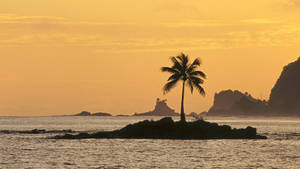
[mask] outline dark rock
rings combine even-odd
[[[203,115],[205,114],[200,114],[202,113],[198,114],[194,112],[190,112],[192,113],[186,115],[186,116],[191,117],[192,117],[197,120],[203,120]]]
[[[92,116],[112,116],[112,115],[108,113],[99,112],[97,113],[92,114]]]
[[[112,115],[108,113],[100,112],[92,114],[91,112],[83,111],[82,112],[74,115],[75,116],[112,116]]]
[[[202,115],[213,116],[265,116],[270,114],[270,108],[267,102],[257,99],[253,98],[250,94],[241,92],[236,90],[234,91],[230,90],[226,90],[215,94],[214,100],[214,104],[213,105],[208,112],[207,112]]]
[[[152,111],[147,112],[143,113],[135,113],[134,116],[179,116],[179,114],[177,113],[166,104],[166,100],[160,100],[158,97],[156,103],[154,110]]]
[[[202,120],[191,122],[184,123],[180,122],[175,122],[169,117],[162,119],[158,121],[151,121],[147,120],[133,124],[128,125],[122,129],[113,131],[98,132],[90,134],[86,133],[81,133],[76,135],[72,135],[68,134],[55,136],[54,139],[83,139],[96,138],[101,139],[105,138],[110,139],[118,138],[137,139],[266,139],[266,137],[264,136],[257,135],[256,129],[251,127],[247,127],[246,129],[231,129],[231,127],[227,125],[221,125],[221,126],[216,123],[212,123]]]
[[[83,111],[79,113],[74,115],[75,116],[90,116],[91,114],[91,113],[87,111]]]
[[[55,133],[74,133],[75,131],[70,130],[72,129],[64,130],[52,130],[38,129],[34,129],[32,130],[24,130],[20,131],[14,130],[0,130],[0,133],[7,134],[17,134],[15,133],[22,134],[40,134]]]
[[[129,117],[129,115],[115,115],[118,117]]]
[[[269,104],[272,109],[282,115],[300,115],[300,58],[296,61],[291,63],[284,67],[282,72],[280,76],[272,90],[270,95]]]
[[[47,131],[43,129],[39,130],[40,129],[33,129],[33,130],[28,133],[34,134],[38,134],[45,133]]]

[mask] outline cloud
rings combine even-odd
[[[154,8],[155,13],[159,13],[162,17],[164,13],[165,14],[174,16],[179,17],[185,17],[191,18],[189,17],[199,16],[201,13],[200,9],[196,6],[195,5],[185,1],[175,0],[164,0],[166,1],[161,1],[157,4],[155,10]]]
[[[300,6],[300,0],[278,0],[279,3],[285,8],[290,10],[291,9],[298,9]]]
[[[0,14],[0,23],[24,23],[28,24],[37,23],[61,23],[65,21],[66,21],[66,19],[61,17],[57,17],[41,16],[20,16],[12,14]]]
[[[294,6],[298,6],[299,8],[300,4],[300,0],[288,0],[287,4],[288,3],[290,5]]]
[[[172,28],[189,27],[199,28],[202,27],[202,28],[207,27],[220,27],[227,26],[231,26],[234,24],[221,22],[217,20],[186,20],[183,22],[170,22],[162,23],[163,26]]]
[[[278,24],[282,22],[275,20],[274,20],[267,18],[254,18],[250,19],[247,19],[240,21],[244,23],[255,24]]]
[[[69,20],[65,18],[41,16],[20,16],[8,14],[0,14],[0,46],[34,46],[48,45],[57,46],[88,46],[99,52],[107,51],[128,52],[155,51],[164,50],[168,51],[182,49],[205,50],[239,48],[270,46],[278,46],[295,45],[300,44],[300,27],[296,24],[289,24],[278,20],[267,18],[251,18],[233,21],[209,20],[187,20],[179,22],[147,23],[149,24],[127,23],[120,23],[116,22],[112,23],[104,22],[78,22]]]
[[[73,21],[67,18],[62,17],[42,16],[22,16],[11,14],[0,14],[0,24],[1,26],[5,26],[9,25],[10,26],[14,26],[15,28],[20,27],[23,29],[36,29],[34,30],[41,29],[47,29],[48,27],[48,30],[57,28],[58,29],[71,28],[76,30],[76,28],[80,28],[82,26],[86,27],[93,26],[99,26],[106,27],[104,26],[113,27],[135,24],[133,23],[128,23],[108,22],[91,22]]]

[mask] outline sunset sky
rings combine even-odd
[[[48,0],[2,0],[0,6],[0,116],[60,115],[78,113],[83,110],[94,112],[107,112],[115,115],[120,114],[132,114],[136,112],[144,112],[153,109],[157,97],[168,99],[168,104],[179,112],[180,108],[180,85],[168,94],[163,96],[162,88],[168,77],[168,73],[160,73],[160,67],[170,65],[169,57],[184,52],[193,58],[200,57],[203,62],[202,69],[208,77],[204,87],[207,93],[206,98],[194,93],[186,92],[185,108],[187,113],[207,111],[213,102],[214,93],[226,89],[236,89],[247,92],[260,99],[268,99],[271,89],[279,76],[283,66],[297,59],[300,55],[300,0],[184,0]]]

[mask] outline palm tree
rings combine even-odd
[[[191,63],[189,63],[189,57],[183,53],[179,54],[181,55],[175,57],[171,57],[170,60],[171,60],[173,65],[170,67],[162,67],[161,70],[163,72],[168,72],[172,74],[163,88],[164,94],[168,93],[170,90],[176,86],[177,82],[182,81],[183,83],[182,91],[181,108],[181,122],[186,122],[184,110],[184,99],[185,85],[187,85],[190,89],[192,94],[195,87],[201,95],[205,96],[205,92],[201,85],[201,84],[205,83],[203,79],[206,79],[206,74],[201,71],[197,70],[197,69],[201,64],[200,60],[201,59],[197,58]]]

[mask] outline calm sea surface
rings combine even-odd
[[[300,119],[247,119],[217,118],[207,120],[224,124],[228,124],[237,128],[252,126],[258,128],[258,133],[265,135],[270,139],[264,140],[165,140],[137,140],[115,139],[117,140],[103,139],[71,140],[54,140],[46,138],[57,134],[10,134],[0,133],[0,168],[77,168],[179,168],[213,168],[217,169],[260,168],[283,168],[300,169]],[[22,131],[36,129],[56,130],[71,129],[75,131],[86,131],[90,132],[102,130],[111,130],[120,128],[130,123],[146,119],[159,119],[159,117],[73,117],[0,117],[0,130]]]

